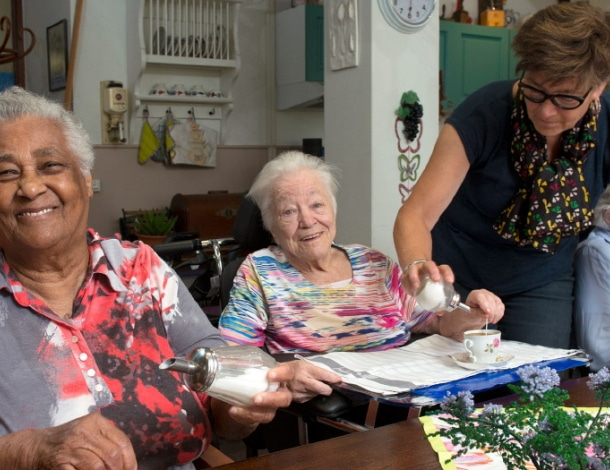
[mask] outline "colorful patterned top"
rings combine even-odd
[[[346,252],[352,267],[353,279],[327,286],[314,285],[289,263],[280,247],[272,246],[249,255],[241,266],[235,278],[230,300],[221,317],[219,328],[225,339],[241,344],[267,347],[271,353],[292,352],[316,352],[390,349],[405,344],[409,339],[411,330],[420,333],[435,315],[417,307],[414,298],[407,295],[400,283],[401,270],[396,263],[378,251],[360,245],[334,246]]]
[[[88,234],[90,263],[86,278],[75,299],[72,319],[57,317],[44,302],[26,291],[0,253],[0,355],[6,359],[0,362],[0,436],[25,429],[52,427],[96,411],[114,422],[131,440],[141,469],[194,468],[190,462],[199,456],[210,443],[211,429],[207,414],[207,397],[189,392],[177,373],[159,369],[159,364],[167,358],[184,355],[197,346],[217,347],[226,344],[211,325],[176,274],[146,245],[101,238],[91,230]]]

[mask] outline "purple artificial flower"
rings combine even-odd
[[[519,368],[517,372],[523,383],[522,388],[525,393],[529,394],[531,402],[535,396],[542,398],[544,394],[553,388],[559,386],[560,380],[559,376],[555,370],[548,367],[541,368],[530,365]]]
[[[599,458],[592,456],[591,457],[587,457],[587,460],[590,470],[608,470],[608,467],[603,464],[600,460]]]
[[[503,407],[502,405],[496,404],[485,404],[481,412],[481,417],[489,419],[495,417],[493,416],[498,415],[502,413]]]
[[[596,373],[589,374],[590,379],[587,383],[588,387],[593,390],[599,390],[610,389],[610,372],[607,367],[601,369]]]
[[[544,417],[544,419],[543,420],[539,422],[538,427],[541,432],[546,433],[550,433],[555,432],[557,428],[556,425],[550,422],[549,421],[548,417]]]
[[[474,411],[474,397],[470,391],[460,391],[457,395],[453,395],[448,391],[440,406],[443,411],[449,412],[459,417],[466,417],[471,415]]]

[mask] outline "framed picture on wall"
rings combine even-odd
[[[67,20],[64,19],[47,28],[47,43],[48,65],[49,89],[51,91],[65,89],[67,76],[68,62],[67,25]]]

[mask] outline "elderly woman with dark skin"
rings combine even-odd
[[[570,347],[574,279],[572,263],[580,233],[591,225],[593,208],[610,179],[610,142],[609,138],[610,98],[604,93],[610,74],[610,15],[584,2],[555,4],[537,12],[519,28],[512,45],[518,59],[517,72],[522,75],[518,80],[493,83],[470,95],[449,117],[441,131],[428,164],[398,214],[394,230],[394,238],[400,263],[407,269],[402,282],[411,293],[420,285],[420,274],[427,272],[436,281],[442,276],[449,282],[458,281],[456,286],[463,296],[473,287],[484,287],[498,294],[506,304],[506,313],[499,325],[503,338],[554,347]]]
[[[397,264],[379,251],[360,245],[340,245],[335,243],[337,210],[336,195],[338,188],[333,168],[322,160],[299,152],[287,152],[268,163],[258,175],[249,193],[260,208],[264,225],[271,233],[276,244],[249,255],[236,274],[229,302],[222,314],[219,329],[228,342],[268,348],[271,353],[316,353],[336,351],[376,351],[402,346],[409,341],[411,331],[431,334],[436,333],[462,340],[464,330],[482,327],[487,320],[494,322],[502,318],[504,307],[499,298],[486,290],[474,290],[466,300],[473,313],[461,311],[431,313],[417,306],[414,298],[406,294],[400,283],[401,272]],[[303,403],[317,394],[329,395],[332,390],[329,385],[341,381],[338,375],[303,361],[292,361],[296,378],[288,384],[295,400]]]
[[[218,347],[226,344],[188,293],[176,274],[146,245],[102,238],[87,227],[94,155],[88,136],[78,122],[58,104],[15,87],[0,93],[0,353],[4,360],[0,364],[0,468],[23,469],[189,469],[210,443],[212,430],[228,438],[243,438],[254,430],[258,423],[271,421],[277,407],[290,405],[291,394],[283,385],[278,392],[257,394],[254,407],[240,408],[188,390],[179,374],[158,368],[164,359],[184,355],[197,346]],[[269,371],[269,380],[285,383],[294,377],[290,367],[282,366]]]

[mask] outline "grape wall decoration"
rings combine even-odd
[[[399,192],[401,196],[401,203],[407,199],[417,178],[417,173],[420,163],[420,155],[417,153],[420,148],[421,136],[423,132],[423,107],[419,102],[418,96],[413,90],[403,93],[400,101],[401,105],[396,111],[395,132],[398,144],[398,150],[400,154],[398,157],[398,165],[400,172],[400,177]],[[402,131],[398,130],[402,122]]]

